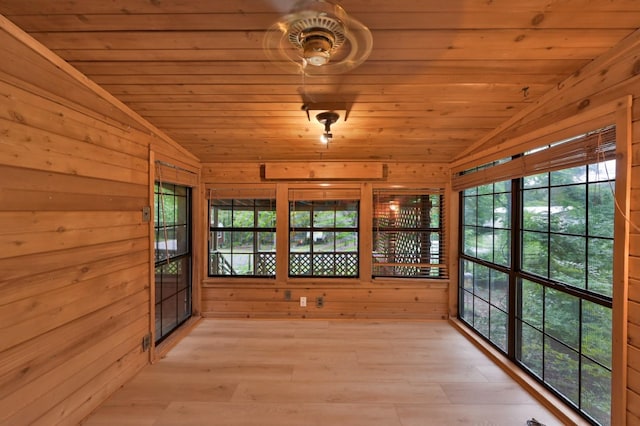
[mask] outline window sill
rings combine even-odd
[[[228,277],[208,277],[203,279],[202,283],[203,287],[221,287],[219,286],[227,287],[230,285],[251,285],[272,286],[276,284],[277,282],[275,278],[259,277],[251,277],[233,276]]]

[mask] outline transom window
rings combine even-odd
[[[290,201],[289,222],[289,277],[358,277],[359,204],[358,200],[296,200]]]
[[[373,242],[373,277],[443,278],[447,276],[445,256],[444,257],[443,198],[441,190],[414,189],[410,190],[388,190],[380,189],[374,191]]]

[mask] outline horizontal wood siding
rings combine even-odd
[[[589,110],[629,95],[633,96],[632,125],[632,170],[628,181],[631,187],[630,206],[630,239],[628,261],[628,358],[626,403],[614,395],[614,406],[626,407],[627,424],[636,424],[640,418],[640,105],[640,59],[637,52],[640,47],[640,31],[626,39],[604,56],[591,63],[546,95],[532,107],[510,119],[505,125],[498,128],[473,149],[468,151],[458,162],[458,169],[463,169],[472,162],[496,157],[502,145],[536,130],[549,126],[561,120]]]
[[[221,318],[284,318],[363,319],[447,319],[447,283],[405,287],[383,286],[371,287],[364,285],[355,286],[346,282],[342,285],[329,286],[320,284],[310,285],[258,286],[239,283],[232,287],[208,287],[204,289],[203,310],[206,316]],[[299,303],[300,297],[307,297],[307,307],[301,307]],[[322,298],[322,306],[317,306],[316,302],[317,298]]]
[[[150,204],[150,149],[159,152],[165,159],[178,158],[181,164],[197,167],[198,163],[180,147],[152,128],[41,46],[4,22],[0,21],[0,183],[0,376],[0,424],[23,425],[77,424],[149,361],[149,353],[142,351],[141,340],[150,330],[150,275],[152,254],[149,223],[142,220],[142,208]]]

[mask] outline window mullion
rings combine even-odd
[[[509,312],[508,323],[509,328],[508,333],[507,355],[512,360],[516,360],[517,344],[516,336],[522,335],[522,329],[516,330],[519,324],[516,317],[519,315],[519,301],[521,297],[518,290],[518,272],[520,272],[522,267],[521,256],[522,252],[521,241],[522,217],[522,202],[521,187],[522,183],[521,179],[513,179],[511,183],[511,249],[510,254],[511,256],[509,276],[509,293],[508,308]]]

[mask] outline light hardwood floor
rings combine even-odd
[[[549,426],[562,424],[558,420],[447,322],[426,322],[226,320],[207,319],[203,321],[159,362],[148,367],[115,394],[85,421],[85,426],[106,425],[254,425],[258,426],[309,425],[355,426],[496,425],[524,425],[532,417]]]

